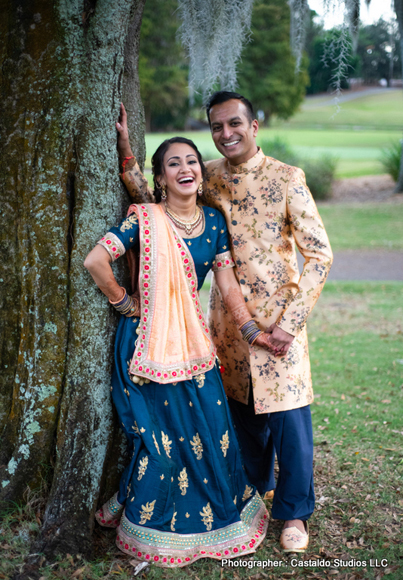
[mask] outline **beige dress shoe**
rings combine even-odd
[[[288,528],[283,529],[281,534],[280,541],[280,545],[283,551],[284,552],[289,553],[293,552],[297,553],[301,553],[305,552],[308,547],[309,543],[309,534],[308,523],[304,521],[304,525],[307,532],[303,533],[295,526]]]
[[[272,500],[274,496],[274,490],[269,490],[271,491],[266,491],[263,497],[263,500]]]

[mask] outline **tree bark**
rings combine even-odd
[[[403,0],[394,0],[394,6],[398,23],[400,38],[400,46],[402,69],[402,80],[403,78]],[[400,167],[398,179],[395,189],[395,193],[403,193],[403,140],[401,140],[402,148],[401,154]]]
[[[2,71],[0,79],[1,98],[0,159],[1,223],[0,235],[3,251],[0,276],[2,321],[0,363],[3,369],[0,386],[0,429],[2,433],[0,457],[0,502],[21,501],[27,485],[33,489],[46,477],[51,488],[42,529],[34,549],[50,556],[67,552],[90,555],[94,511],[100,496],[113,491],[118,479],[118,468],[122,438],[113,419],[109,393],[115,316],[83,267],[84,257],[103,234],[122,217],[126,200],[119,181],[115,126],[123,93],[126,97],[139,161],[144,160],[144,115],[139,95],[137,68],[138,38],[144,0],[17,0],[11,3],[2,0],[0,25]],[[121,279],[124,274],[121,267],[116,273]],[[114,459],[105,462],[107,451]]]

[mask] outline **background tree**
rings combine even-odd
[[[53,0],[19,0],[15,2],[2,2],[2,17],[0,21],[1,89],[0,168],[1,222],[0,235],[3,258],[0,265],[1,299],[0,469],[0,502],[20,502],[27,486],[36,487],[44,477],[48,481],[50,492],[41,533],[34,550],[53,556],[58,552],[90,553],[94,510],[102,492],[106,495],[116,486],[120,438],[113,420],[110,401],[111,347],[115,316],[83,267],[84,256],[100,236],[122,216],[124,201],[117,171],[116,134],[114,126],[122,97],[126,103],[139,161],[144,159],[143,113],[138,88],[137,64],[139,29],[144,0]]]
[[[141,95],[144,105],[147,131],[171,128],[178,128],[183,129],[188,108],[188,92],[187,87],[188,67],[183,48],[176,39],[176,35],[179,25],[177,9],[178,5],[177,0],[147,0],[144,8],[140,39],[139,74]]]
[[[256,110],[264,110],[266,124],[270,121],[270,117],[274,114],[283,119],[287,119],[297,110],[305,95],[305,89],[309,81],[306,69],[306,61],[303,59],[299,73],[295,71],[296,62],[290,47],[290,11],[282,0],[256,0],[253,7],[251,28],[252,34],[250,42],[246,45],[242,53],[242,59],[238,69],[239,91],[252,101]]]
[[[392,79],[401,77],[401,63],[399,45],[399,35],[397,29],[397,23],[384,21],[381,18],[377,23],[361,27],[358,36],[357,55],[359,59],[356,69],[356,75],[361,78],[367,83],[376,83],[381,79],[387,79],[389,86]]]
[[[323,6],[327,10],[333,9],[336,5],[344,9],[345,19],[344,26],[341,30],[340,45],[347,49],[349,42],[346,43],[348,28],[356,36],[360,13],[360,0],[323,0]],[[295,6],[299,9],[294,13],[298,14],[298,18],[293,17],[293,37],[291,41],[298,60],[301,56],[302,52],[302,43],[294,40],[301,39],[308,20],[305,15],[308,9],[306,0],[291,0],[291,7]],[[340,91],[340,81],[347,76],[347,72],[346,49],[339,52],[339,57],[335,65],[335,72],[334,77],[336,92]],[[394,0],[394,8],[399,31],[400,41],[400,54],[403,67],[403,0]],[[403,193],[403,140],[401,140],[402,147],[400,168],[398,181],[394,192]],[[367,4],[370,4],[371,0],[366,0]],[[403,69],[402,70],[402,79],[403,77]]]
[[[308,94],[314,94],[334,90],[335,63],[341,57],[340,52],[345,50],[344,43],[340,41],[342,33],[339,29],[323,30],[308,36],[309,40],[307,47],[307,51],[309,59],[309,67],[308,67],[310,82],[307,91]],[[345,58],[348,74],[349,76],[354,75],[359,62],[359,58],[352,55],[350,50]],[[342,76],[339,85],[339,89],[347,89],[349,85],[347,76]]]

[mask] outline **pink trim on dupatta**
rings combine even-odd
[[[139,336],[129,370],[131,374],[147,378],[163,384],[190,379],[211,369],[215,364],[216,353],[200,303],[197,288],[197,277],[192,256],[187,246],[159,205],[152,204],[130,205],[129,212],[135,211],[139,219],[140,235],[139,272],[139,287],[141,303],[141,316],[139,324]]]

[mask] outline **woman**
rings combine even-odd
[[[85,263],[97,285],[122,314],[115,341],[115,366],[112,379],[112,396],[124,431],[132,447],[132,458],[122,477],[118,493],[97,513],[96,518],[101,525],[118,527],[117,544],[122,551],[164,567],[184,566],[203,557],[228,558],[254,552],[264,537],[269,517],[260,496],[246,478],[224,391],[212,341],[199,302],[198,292],[208,271],[212,268],[227,308],[231,311],[246,340],[268,349],[269,339],[251,319],[234,274],[225,219],[218,211],[197,204],[198,194],[202,194],[202,180],[205,169],[199,152],[193,142],[177,137],[163,142],[152,157],[156,204],[131,205],[128,217],[107,233],[86,258]],[[134,249],[139,250],[138,273],[139,298],[130,296],[117,283],[112,273],[111,262]],[[122,166],[134,159],[130,154]]]

